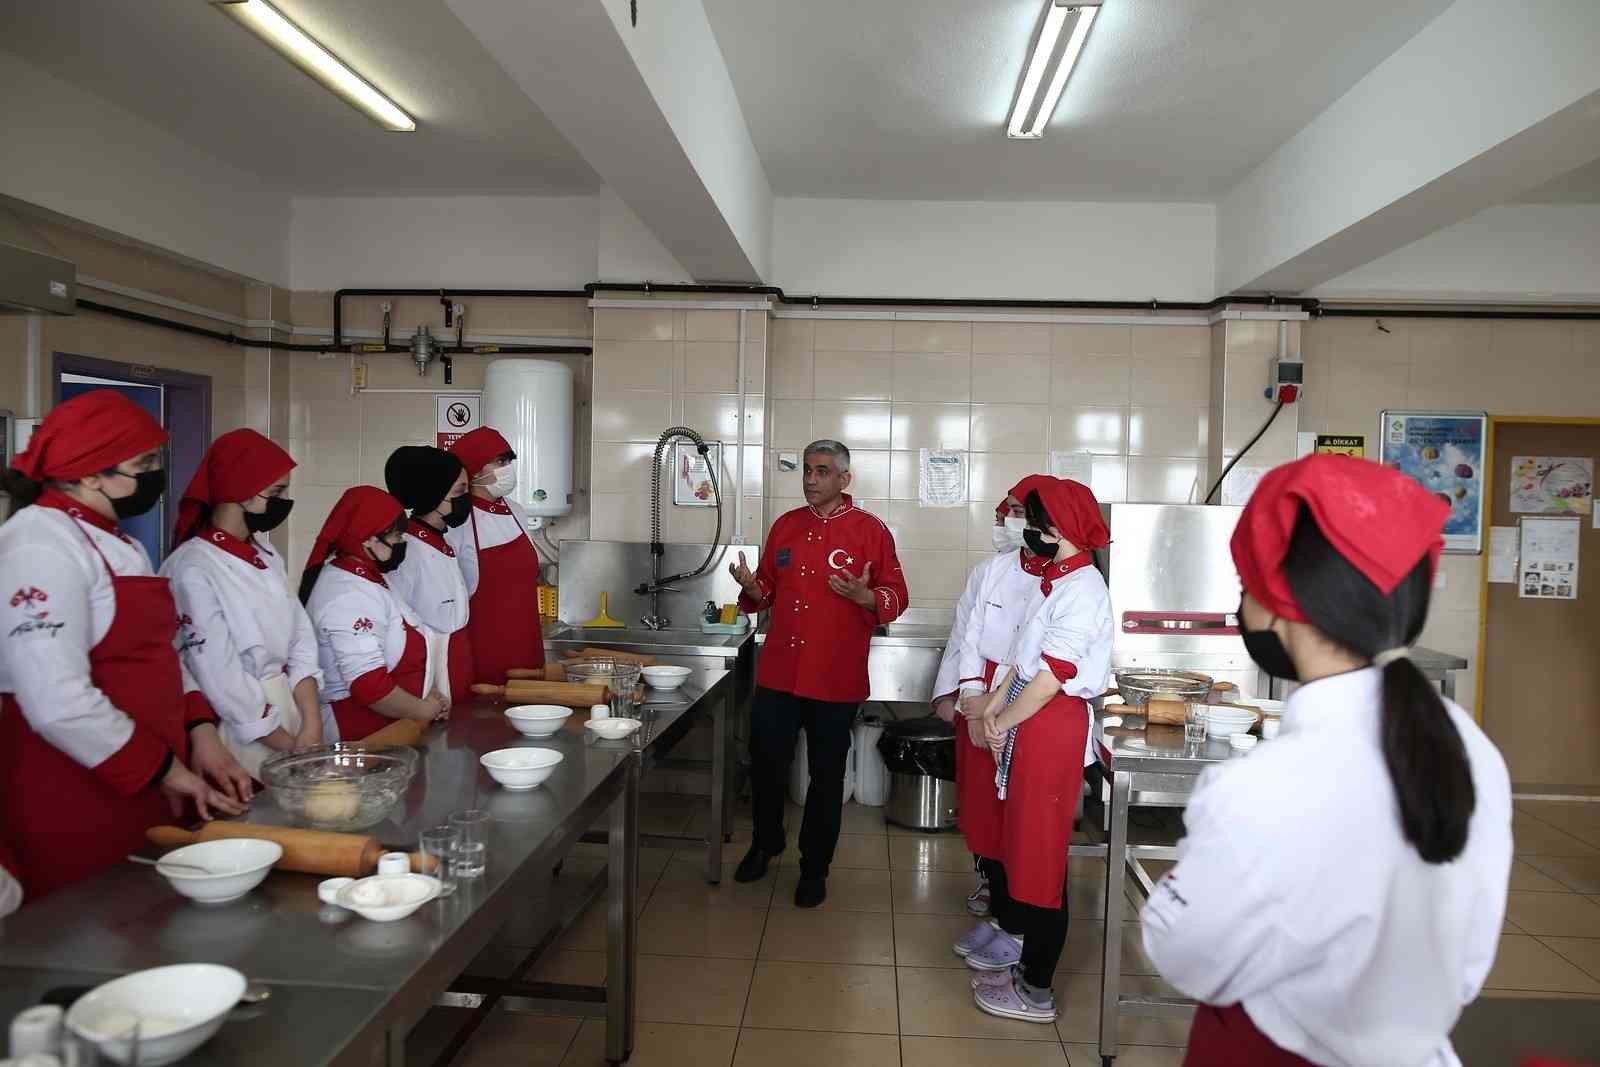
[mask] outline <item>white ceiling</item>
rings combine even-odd
[[[1107,0],[1043,141],[1008,142],[1002,131],[1043,0],[704,0],[774,192],[779,195],[900,199],[1008,199],[1216,200],[1270,153],[1442,11],[1448,0]]]
[[[1518,198],[1519,203],[1600,203],[1600,158],[1591,163],[1568,172],[1543,186],[1530,191]]]
[[[70,82],[111,99],[200,149],[295,193],[419,195],[490,193],[554,194],[592,191],[600,186],[596,175],[439,0],[273,0],[278,8],[418,119],[417,133],[388,133],[301,72],[205,0],[46,0],[0,4],[0,45]]]

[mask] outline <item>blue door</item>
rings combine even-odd
[[[93,378],[74,374],[62,374],[60,398],[64,401],[85,393],[100,389],[110,389],[123,394],[143,408],[164,426],[164,389],[158,385],[146,385]],[[153,567],[159,568],[163,559],[167,525],[165,516],[173,488],[169,483],[167,496],[163,498],[162,504],[143,515],[122,521],[121,526],[126,533],[142,543],[149,554]]]

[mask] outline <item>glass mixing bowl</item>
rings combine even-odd
[[[415,749],[399,746],[370,747],[359,743],[342,742],[275,756],[261,766],[261,779],[278,805],[297,824],[321,830],[348,831],[364,829],[383,821],[402,799],[415,773],[420,757]]]

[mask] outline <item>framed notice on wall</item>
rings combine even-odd
[[[673,453],[673,504],[677,506],[696,507],[716,507],[717,487],[712,480],[721,478],[721,442],[708,442],[708,454],[702,456],[694,444],[683,441],[675,442]]]
[[[1383,411],[1381,415],[1379,442],[1381,463],[1411,476],[1449,505],[1451,510],[1444,529],[1445,552],[1476,554],[1483,548],[1483,484],[1487,414],[1482,412]]]
[[[1537,518],[1529,516],[1521,520],[1519,579],[1519,597],[1523,599],[1575,600],[1578,594],[1581,518]]]

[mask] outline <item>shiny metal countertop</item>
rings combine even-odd
[[[544,636],[547,648],[557,650],[587,647],[613,647],[624,651],[666,656],[697,657],[736,657],[742,647],[752,640],[752,631],[737,635],[706,634],[696,629],[678,628],[657,631],[639,627],[605,628],[588,628],[556,623],[544,626]]]

